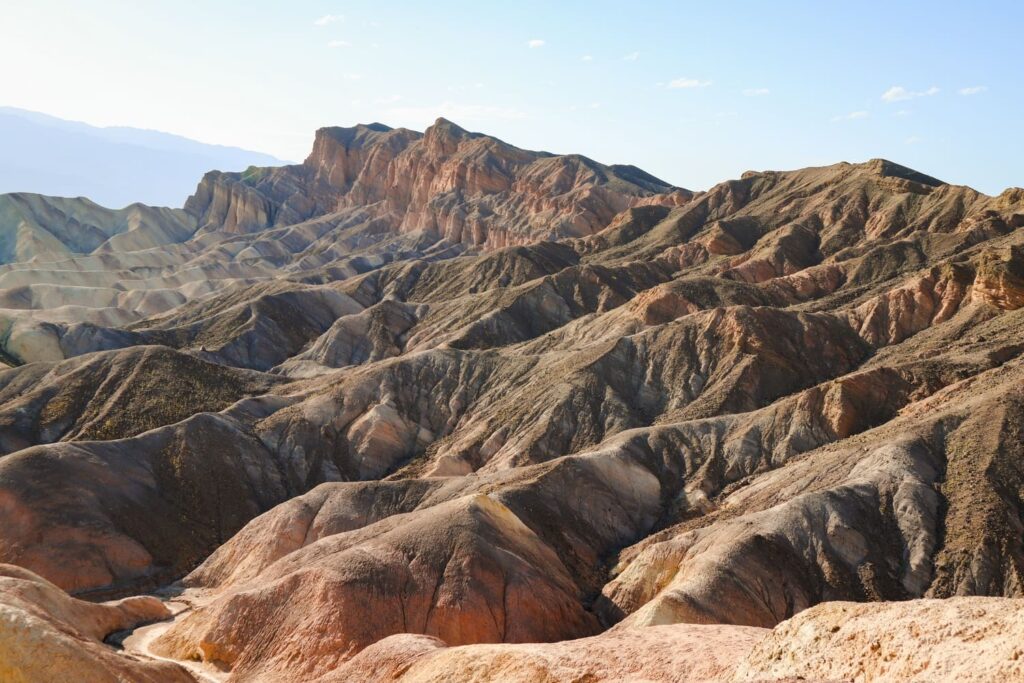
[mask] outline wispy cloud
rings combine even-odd
[[[701,88],[710,86],[712,84],[712,80],[702,80],[690,78],[677,78],[668,83],[667,87],[671,89],[682,89]]]
[[[351,43],[349,41],[341,40],[332,40],[327,43],[327,46],[331,48],[342,48],[351,47]]]
[[[906,117],[911,116],[912,112],[906,109],[902,109],[894,112],[894,116],[901,117]]]
[[[532,39],[527,42],[527,46],[532,49],[543,47],[545,45],[545,41],[541,39]]]
[[[354,81],[362,79],[362,75],[357,73],[348,73],[341,76],[346,80]]]
[[[593,56],[588,54],[589,55],[583,55],[580,59],[581,61],[586,62],[590,62],[594,60]]]
[[[742,94],[748,97],[765,96],[770,94],[770,90],[767,88],[750,88],[742,90]]]
[[[855,111],[847,114],[834,116],[831,120],[833,122],[864,119],[869,117],[869,112],[865,111]]]
[[[921,97],[933,96],[941,92],[938,87],[933,86],[923,91],[912,91],[902,86],[892,86],[882,94],[881,99],[889,103],[909,100]]]
[[[987,86],[980,85],[974,86],[962,88],[958,90],[958,93],[963,96],[969,96],[979,94],[988,90]]]
[[[623,59],[625,61],[638,61],[640,54],[637,50],[624,56]]]
[[[911,136],[906,138],[904,142],[909,145],[920,143],[923,140],[917,136]]]
[[[318,26],[325,26],[337,22],[344,20],[344,15],[338,14],[326,14],[316,19],[313,23]]]
[[[394,94],[386,97],[376,99],[375,102],[377,104],[393,104],[401,100],[402,100],[402,95]]]
[[[484,87],[484,83],[480,82],[476,82],[471,84],[461,84],[451,85],[446,88],[450,92],[463,92],[470,89],[480,89]]]

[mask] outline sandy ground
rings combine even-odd
[[[220,670],[212,664],[201,662],[172,659],[151,652],[150,646],[153,641],[192,609],[192,605],[188,602],[177,600],[169,600],[164,603],[174,616],[172,619],[139,627],[123,640],[124,651],[140,657],[177,663],[185,668],[203,683],[219,683],[226,680],[230,672]]]

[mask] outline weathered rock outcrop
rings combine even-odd
[[[447,646],[436,638],[406,635],[389,637],[364,650],[349,662],[316,680],[321,683],[349,681],[400,681],[404,683],[438,683],[464,680],[518,683],[588,681],[598,682],[629,681],[728,681],[741,658],[767,633],[762,629],[745,627],[676,625],[607,633],[594,637],[552,644]]]
[[[131,628],[141,623],[168,618],[170,614],[160,601],[151,597],[135,597],[112,603],[94,604],[71,598],[54,585],[24,569],[9,565],[0,565],[0,680],[12,683],[48,683],[52,681],[88,681],[98,683],[117,683],[128,680],[143,683],[194,683],[195,679],[183,668],[171,662],[146,661],[122,656],[101,641],[112,632]]]
[[[24,193],[0,195],[0,264],[32,261],[46,263],[59,262],[75,254],[88,254],[94,252],[130,252],[182,242],[192,236],[196,229],[195,221],[187,212],[177,209],[151,207],[136,203],[119,210],[106,209],[84,198],[73,199]]]
[[[184,420],[197,412],[222,410],[244,397],[263,393],[276,383],[274,377],[205,362],[190,355],[159,346],[133,346],[122,350],[100,352],[55,363],[36,363],[20,366],[0,373],[0,453],[8,453],[42,443],[77,440],[111,440],[131,437],[152,429]]]
[[[734,681],[794,680],[889,681],[1009,681],[1024,678],[1024,648],[1020,645],[1024,631],[1024,610],[1020,601],[976,597],[874,604],[826,603],[810,609],[782,624],[758,644],[738,668]]]
[[[325,128],[318,131],[312,152],[302,165],[229,174],[216,172],[207,175],[185,207],[205,228],[242,232],[295,223],[328,213],[360,211],[399,232],[432,232],[450,241],[491,248],[551,238],[588,235],[602,229],[618,213],[636,204],[659,201],[675,206],[690,196],[633,167],[602,165],[580,156],[562,156],[524,151],[490,137],[469,132],[441,118],[423,134],[376,124],[347,128]]]
[[[369,645],[391,634],[414,632],[436,636],[449,643],[556,641],[596,632],[597,621],[579,605],[576,586],[555,554],[505,506],[482,494],[426,509],[408,520],[401,514],[356,530],[324,536],[270,564],[249,581],[235,585],[173,627],[154,644],[155,651],[167,655],[214,662],[230,667],[235,677],[314,677],[325,673]]]

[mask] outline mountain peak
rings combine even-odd
[[[471,133],[449,120],[440,116],[424,133],[424,137],[427,147],[437,153],[445,155],[451,154],[462,140],[480,137],[480,134]]]
[[[468,131],[442,116],[423,133],[376,124],[319,128],[312,151],[302,166],[258,170],[244,175],[223,174],[206,179],[186,206],[204,229],[225,229],[246,232],[357,208],[373,215],[397,233],[419,231],[439,234],[453,242],[492,248],[544,239],[585,236],[601,230],[615,214],[639,203],[677,203],[665,194],[677,189],[632,166],[610,167],[578,155],[559,156],[520,149],[489,136]]]
[[[375,140],[381,135],[391,132],[393,129],[381,123],[360,124],[350,127],[336,126],[324,127],[317,130],[315,134],[314,148],[321,138],[328,137],[347,146],[353,143],[365,143]]]
[[[864,167],[871,172],[884,177],[893,177],[935,187],[947,184],[940,180],[917,171],[910,168],[882,158],[874,158],[865,163]]]
[[[446,118],[442,117],[438,117],[430,128],[433,129],[437,129],[460,135],[469,133],[465,129]]]

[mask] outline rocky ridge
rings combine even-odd
[[[865,620],[865,634],[892,626],[904,643],[885,670],[836,667],[869,636],[809,648],[800,638],[840,600],[912,615],[918,606],[951,623],[959,606],[916,599],[993,595],[1010,620],[1021,592],[1021,427],[1024,414],[1024,190],[989,197],[882,160],[786,172],[753,172],[698,194],[675,189],[633,168],[520,150],[441,120],[424,134],[374,125],[319,131],[313,152],[303,165],[206,176],[184,210],[193,232],[157,246],[126,242],[3,269],[0,283],[37,288],[11,318],[2,342],[10,368],[0,374],[0,560],[26,568],[76,595],[107,597],[144,591],[174,581],[192,607],[152,640],[151,656],[203,661],[228,671],[232,680],[338,680],[370,667],[407,680],[596,675],[580,661],[624,648],[652,656],[620,674],[661,679],[813,676],[884,680],[937,645],[897,619]],[[722,660],[694,661],[700,637],[722,642]]]

